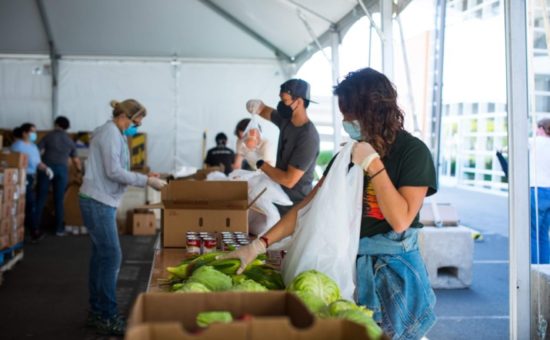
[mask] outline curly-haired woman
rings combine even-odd
[[[366,68],[348,74],[344,80],[334,88],[334,94],[338,96],[340,109],[343,114],[343,126],[350,136],[357,141],[352,153],[352,162],[364,169],[363,213],[358,254],[356,261],[357,271],[357,302],[374,311],[374,318],[393,339],[417,339],[425,335],[435,322],[434,308],[435,296],[431,288],[424,263],[419,253],[417,241],[419,224],[418,213],[425,197],[436,193],[436,177],[434,165],[430,152],[424,143],[404,130],[404,116],[397,104],[397,92],[386,76],[370,68]],[[255,240],[248,246],[241,248],[228,256],[242,259],[242,267],[266,250],[267,246],[293,233],[295,229],[298,211],[314,198],[318,189],[323,183],[323,178],[310,194],[287,214],[260,239]]]

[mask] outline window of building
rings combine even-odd
[[[536,74],[535,77],[535,90],[538,91],[550,91],[550,75],[544,74]]]
[[[550,112],[550,96],[546,95],[537,95],[535,100],[536,102],[535,108],[537,112]]]

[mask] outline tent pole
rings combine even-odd
[[[394,81],[393,48],[393,1],[380,0],[379,4],[381,11],[381,27],[383,36],[382,43],[382,65],[383,73],[392,81]]]
[[[402,54],[404,65],[407,84],[408,90],[407,88],[409,103],[411,107],[412,119],[413,117],[414,132],[420,136],[420,129],[418,120],[418,116],[414,99],[412,82],[410,72],[409,62],[407,52],[407,47],[405,41],[402,23],[400,19],[400,14],[396,18],[400,34],[400,39]]]
[[[59,55],[57,52],[53,37],[48,19],[46,15],[45,9],[42,0],[36,0],[35,2],[37,6],[41,20],[44,31],[46,35],[48,41],[50,61],[51,67],[52,89],[51,99],[52,123],[57,114],[58,107],[58,65]]]
[[[338,85],[339,69],[339,50],[340,36],[338,31],[334,28],[332,32],[331,51],[332,55],[331,57],[332,75],[332,79],[333,85]],[[334,94],[332,97],[332,107],[333,139],[333,150],[335,154],[339,150],[341,139],[341,128],[337,98]]]
[[[529,112],[528,97],[528,81],[527,16],[527,2],[519,0],[504,0],[506,55],[508,128],[509,162],[509,264],[510,339],[532,339],[536,332],[531,333],[530,326],[531,311],[530,304],[530,237],[529,172],[528,149]]]
[[[434,51],[432,94],[432,110],[431,145],[436,171],[439,175],[440,167],[440,147],[442,111],[442,90],[444,57],[446,14],[446,0],[436,0],[435,7],[436,16],[434,38]]]

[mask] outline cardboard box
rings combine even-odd
[[[0,234],[0,250],[6,248],[10,246],[10,236],[8,235],[4,235]]]
[[[116,214],[117,227],[119,231],[119,234],[127,234],[131,233],[132,226],[129,217],[131,217],[130,213],[135,209],[142,207],[146,204],[146,189],[139,187],[129,186],[124,194],[120,200],[120,203],[117,209]]]
[[[25,212],[26,206],[26,200],[24,195],[22,196],[20,196],[18,200],[16,202],[16,213],[18,214],[22,214],[24,215],[26,211]]]
[[[162,242],[163,247],[185,248],[186,244],[186,231],[211,232],[234,231],[248,232],[248,193],[247,182],[233,181],[194,181],[176,180],[169,183],[162,191],[162,205],[152,207],[163,207],[161,222]]]
[[[65,193],[64,200],[64,218],[66,226],[83,226],[84,224],[81,214],[79,202],[79,192],[80,186],[74,185],[70,185],[67,189]]]
[[[7,188],[4,188],[4,193],[3,197],[2,210],[0,217],[5,218],[9,216],[12,216],[16,214],[16,209],[15,202],[13,199],[14,193],[14,189],[11,187]]]
[[[26,173],[27,174],[26,168],[24,169],[18,169],[18,174],[17,185],[20,186],[25,187],[27,183]]]
[[[25,214],[23,213],[19,213],[16,217],[15,221],[16,221],[17,228],[24,228],[25,218]]]
[[[2,218],[1,220],[0,218],[0,236],[8,236],[10,231],[10,220],[6,218]]]
[[[364,327],[344,320],[326,320],[316,319],[295,295],[283,291],[261,293],[239,293],[235,292],[186,294],[146,293],[139,296],[131,312],[125,339],[151,340],[156,339],[176,339],[203,340],[224,339],[263,340],[282,339],[305,340],[331,340],[346,339],[369,340]],[[237,321],[227,324],[214,324],[197,334],[196,315],[205,311],[229,311],[236,320],[244,315],[248,317],[246,321]]]
[[[144,209],[137,209],[129,213],[129,217],[132,225],[131,232],[132,235],[152,235],[156,234],[156,219],[155,215],[152,211]]]
[[[24,241],[24,228],[17,228],[10,233],[10,237],[9,246],[14,246]]]
[[[14,152],[9,152],[11,153],[0,153],[0,163],[5,162],[9,168],[27,169],[28,165],[28,158],[26,154]]]
[[[6,187],[10,187],[17,186],[17,184],[19,180],[19,172],[17,168],[6,168],[0,171],[0,186]]]

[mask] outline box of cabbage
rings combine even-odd
[[[240,275],[235,274],[240,265],[239,260],[219,260],[217,253],[176,260],[177,254],[171,254],[170,261],[159,262],[171,266],[162,271],[163,276],[158,285],[174,294],[146,294],[139,297],[131,314],[129,335],[136,339],[160,339],[169,336],[176,339],[213,339],[223,337],[229,339],[278,339],[284,337],[295,339],[385,339],[380,329],[372,319],[370,311],[351,302],[341,299],[338,286],[328,276],[316,271],[308,271],[299,275],[285,288],[280,273],[264,263],[263,257],[259,257]]]

